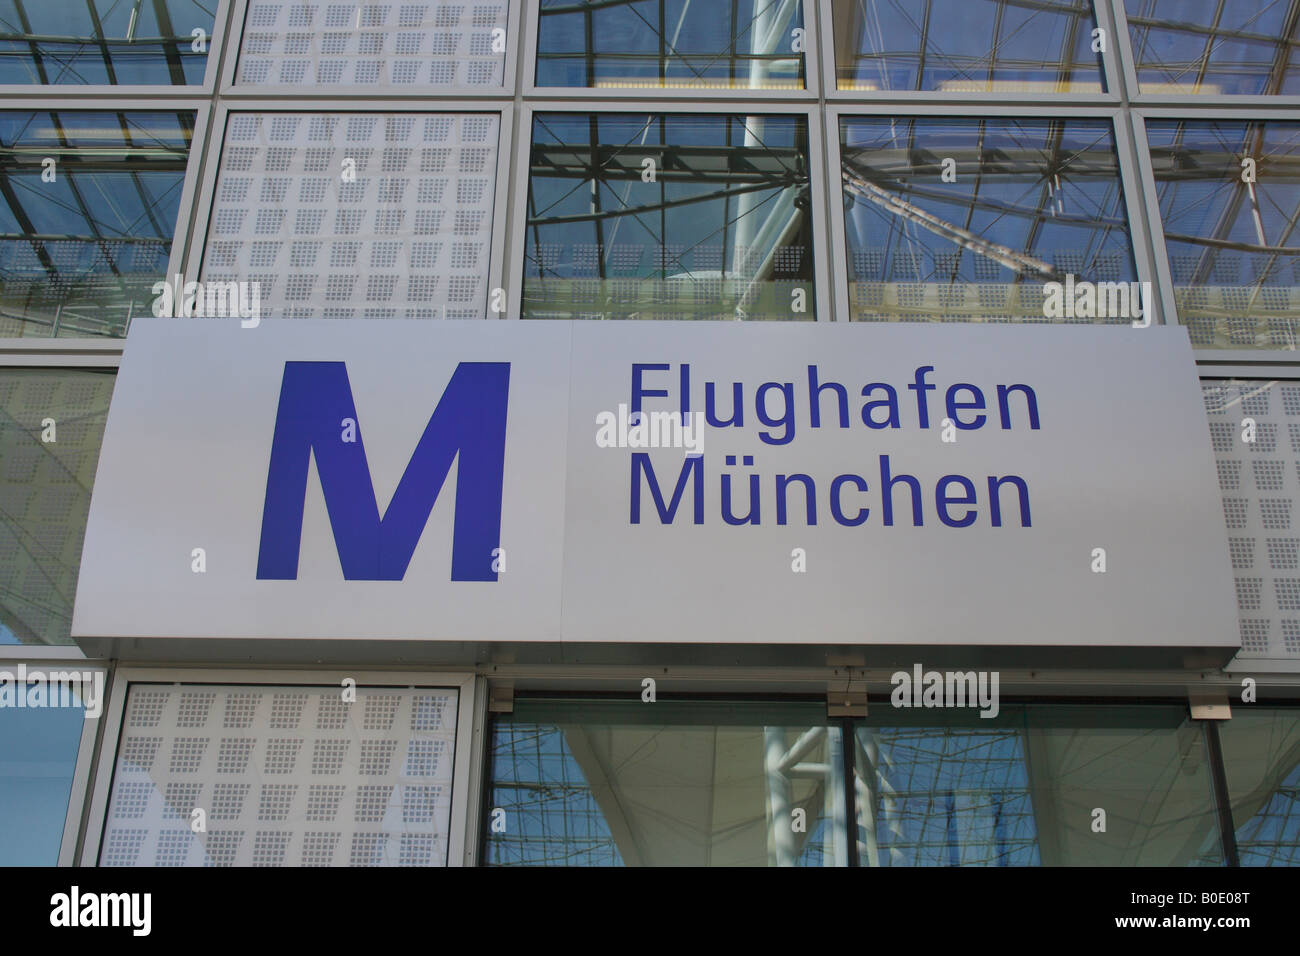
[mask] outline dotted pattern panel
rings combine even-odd
[[[1300,660],[1300,517],[1296,505],[1300,498],[1300,383],[1241,380],[1205,380],[1202,385],[1222,494],[1229,550],[1234,576],[1242,644],[1240,659]],[[1248,426],[1253,421],[1253,442]]]
[[[189,685],[132,685],[126,708],[99,862],[108,866],[446,866],[458,692],[450,689],[358,689],[356,702],[344,702],[341,687]],[[204,833],[191,829],[196,808],[206,813]]]
[[[242,41],[237,80],[238,84],[307,85],[375,88],[456,87],[501,88],[504,80],[508,4],[504,2],[457,3],[427,2],[379,3],[341,3],[328,0],[301,0],[295,3],[250,0]]]
[[[500,117],[486,114],[385,114],[237,113],[230,116],[220,162],[201,275],[203,282],[257,282],[262,317],[272,318],[485,318]]]
[[[0,643],[70,644],[70,623],[91,491],[114,380],[113,375],[65,370],[9,370],[0,375]],[[52,432],[43,422],[53,419]]]

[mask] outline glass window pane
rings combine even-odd
[[[0,708],[0,823],[0,866],[52,866],[57,865],[81,736],[84,725],[84,710],[75,694],[66,698],[77,706],[15,707],[12,701]],[[30,695],[38,685],[47,693],[51,686],[23,683],[20,688]],[[6,661],[3,669],[13,680],[18,664]],[[15,685],[8,682],[6,690],[13,690]],[[68,693],[66,684],[58,693]]]
[[[726,4],[681,0],[629,0],[617,3],[581,3],[574,0],[540,0],[536,84],[545,87],[606,87],[804,89],[803,27],[803,7],[800,0],[735,0]]]
[[[114,380],[110,372],[70,370],[0,369],[0,532],[0,644],[71,644],[70,625],[90,496]]]
[[[356,702],[343,701],[339,686],[160,684],[131,685],[118,747],[99,861],[102,866],[444,866],[447,861],[458,693],[455,689],[358,687]],[[203,811],[204,830],[192,830],[196,810]]]
[[[1293,526],[1293,502],[1300,499],[1300,487],[1295,462],[1300,453],[1300,383],[1262,380],[1208,379],[1201,382],[1222,494],[1230,557],[1235,581],[1242,646],[1238,659],[1287,661],[1293,667],[1300,655],[1300,520]],[[1252,423],[1249,442],[1242,426],[1248,418]]]
[[[1300,708],[1266,708],[1253,704],[1234,706],[1232,719],[1218,723],[1240,861],[1242,866],[1300,866]]]
[[[825,705],[657,701],[653,706],[635,702],[518,699],[513,714],[496,717],[491,737],[490,806],[504,810],[504,830],[488,826],[485,860],[491,865],[639,865],[643,866],[844,865],[844,784],[838,730],[826,724]]]
[[[238,294],[264,318],[486,318],[487,285],[495,194],[499,115],[466,113],[276,113],[231,113],[222,150],[201,275],[207,314],[230,315],[213,291],[241,282]]]
[[[1127,324],[1139,314],[1135,302],[1147,300],[1137,278],[1112,128],[1106,120],[884,118],[841,117],[840,134],[851,319],[859,321],[1050,321]],[[1119,293],[1104,309],[1100,293],[1090,309],[1055,308],[1046,286],[1072,281],[1121,284],[1130,304],[1122,309]]]
[[[129,3],[118,0],[0,0],[0,84],[99,85],[202,85],[213,31],[215,5],[195,0],[157,0]]]
[[[1154,866],[1223,865],[1208,759],[1201,728],[1189,719],[1186,706],[1115,706],[1005,705],[997,716],[891,710],[856,724],[854,734],[860,860],[863,866],[997,866],[1020,865],[1083,866]],[[1104,831],[1095,828],[1098,809],[1105,811]]]
[[[273,0],[250,0],[241,44],[237,84],[309,85],[322,94],[330,87],[364,87],[373,91],[457,87],[501,88],[504,80],[508,10],[507,0],[456,5],[432,0],[407,0],[400,4],[345,4],[330,0],[298,0],[292,4]]]
[[[1044,0],[1032,3],[992,0],[832,0],[837,89],[864,91],[921,91],[1049,94],[1102,92],[1105,87],[1100,53],[1094,51],[1093,32],[1097,25],[1091,0]]]
[[[0,112],[0,336],[123,336],[132,315],[149,314],[154,286],[165,274],[176,226],[194,119],[194,113],[48,112]]]
[[[1286,0],[1124,0],[1141,92],[1148,94],[1300,94],[1300,2]]]
[[[1179,320],[1187,326],[1194,346],[1217,348],[1296,348],[1300,283],[1300,123],[1281,122],[1169,121],[1147,121],[1147,132]]]
[[[812,320],[815,316],[806,118],[802,116],[654,115],[548,113],[534,116],[524,267],[523,318]]]

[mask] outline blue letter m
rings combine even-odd
[[[421,437],[381,519],[344,362],[286,362],[271,452],[262,522],[257,579],[295,579],[297,575],[309,464],[313,453],[344,577],[349,580],[402,580],[452,463],[458,458],[451,571],[452,581],[496,581],[493,552],[499,545],[510,363],[462,362],[457,366]],[[347,430],[345,418],[356,424]]]

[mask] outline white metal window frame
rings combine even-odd
[[[725,110],[718,102],[664,102],[639,99],[634,101],[601,103],[597,111],[565,100],[526,102],[519,111],[519,132],[515,148],[516,180],[512,199],[509,241],[510,284],[507,288],[508,318],[522,320],[522,296],[526,238],[527,204],[530,187],[530,158],[534,115],[538,113],[565,113],[590,116],[625,114],[634,116],[689,115],[724,117],[752,115],[775,116],[803,116],[807,121],[809,175],[811,191],[811,229],[814,270],[815,322],[831,321],[834,304],[827,261],[829,250],[825,247],[827,194],[822,143],[821,112],[817,105],[769,101],[757,103],[753,110],[743,108],[742,102],[732,101],[733,107]]]
[[[207,150],[197,186],[196,198],[183,197],[191,202],[193,214],[180,261],[184,267],[171,269],[192,278],[200,277],[209,226],[213,213],[217,180],[231,114],[255,113],[264,115],[317,113],[339,116],[389,113],[490,115],[498,117],[498,141],[493,200],[492,227],[484,307],[485,318],[494,318],[490,306],[493,291],[502,287],[503,253],[508,244],[502,238],[507,227],[507,197],[510,191],[509,166],[511,153],[512,111],[511,106],[488,102],[458,105],[444,101],[383,98],[370,100],[341,109],[328,109],[324,98],[291,100],[259,97],[227,101],[223,99],[213,112],[210,137],[212,148]],[[178,251],[179,242],[172,250]]]
[[[486,713],[485,682],[470,672],[380,671],[360,669],[305,670],[297,669],[220,669],[122,666],[114,672],[101,719],[103,727],[91,793],[84,800],[84,835],[79,860],[81,866],[98,867],[127,698],[133,684],[221,684],[245,686],[341,686],[343,678],[353,678],[359,691],[377,688],[456,688],[458,699],[447,858],[447,866],[475,865],[481,799],[484,728]]]
[[[407,91],[397,87],[360,86],[355,84],[324,87],[314,84],[237,84],[237,71],[250,0],[221,0],[232,5],[230,40],[222,64],[219,91],[221,98],[232,100],[279,98],[300,98],[319,102],[322,97],[332,100],[355,99],[368,105],[377,99],[387,101],[418,100],[426,111],[439,111],[429,105],[440,101],[495,100],[512,97],[516,87],[517,51],[514,44],[521,31],[514,28],[520,21],[522,0],[504,0],[507,6],[506,49],[504,53],[503,84],[495,87],[460,86],[421,87]]]
[[[523,24],[523,62],[521,68],[522,92],[525,97],[539,97],[555,101],[566,100],[581,100],[585,102],[625,101],[642,104],[653,103],[660,112],[660,105],[688,101],[705,103],[728,102],[784,103],[814,100],[821,96],[823,78],[821,44],[819,37],[819,25],[821,21],[816,12],[817,0],[804,0],[804,52],[805,88],[801,90],[727,88],[723,89],[689,89],[646,87],[574,87],[540,86],[536,84],[536,73],[541,0],[528,0]],[[718,0],[696,0],[715,4]]]

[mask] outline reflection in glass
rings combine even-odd
[[[0,639],[0,644],[71,644],[70,625],[88,509],[114,378],[110,372],[63,369],[6,369],[0,372]]]
[[[854,734],[859,858],[863,866],[1154,865],[1222,865],[1222,856],[1202,730],[1189,720],[1185,707],[1086,707],[1066,705],[1004,706],[996,718],[951,713],[916,716],[896,710],[856,724]],[[1105,832],[1094,829],[1095,807],[1106,811]]]
[[[1300,708],[1259,708],[1249,705],[1234,709],[1232,719],[1218,723],[1240,862],[1244,866],[1300,866]]]
[[[97,85],[197,85],[203,82],[217,4],[198,0],[51,0],[0,0],[0,84]]]
[[[840,128],[851,317],[860,321],[1048,321],[1126,323],[1132,320],[1119,309],[1102,308],[1100,295],[1091,315],[1054,313],[1044,288],[1049,283],[1067,281],[1128,284],[1137,280],[1112,129],[1106,120],[970,119],[843,117]]]
[[[735,0],[726,4],[696,0],[625,0],[613,3],[586,3],[573,0],[540,0],[536,84],[540,86],[571,87],[614,87],[800,89],[804,88],[803,15],[801,0]]]
[[[1300,286],[1300,123],[1268,122],[1246,123],[1213,121],[1191,122],[1147,121],[1147,132],[1179,318],[1187,326],[1195,346],[1295,349]]]
[[[0,112],[0,336],[123,336],[131,315],[150,315],[154,284],[164,277],[176,225],[194,113],[50,112]]]
[[[1300,0],[1124,0],[1141,92],[1148,94],[1300,94]]]
[[[523,310],[524,318],[814,319],[806,118],[799,116],[591,115],[538,113],[534,120],[526,232]]]
[[[8,706],[0,708],[0,811],[0,866],[53,866],[57,864],[80,740],[85,722],[81,706],[64,707],[20,708]],[[6,662],[10,670],[17,664]],[[68,693],[65,684],[60,693]]]
[[[1007,0],[832,0],[837,89],[861,91],[921,91],[1049,94],[1102,92],[1105,88],[1100,53],[1094,50],[1096,22],[1091,0],[1040,0],[1030,3]]]
[[[516,700],[514,714],[495,719],[491,744],[490,805],[506,811],[505,832],[488,827],[486,857],[490,865],[622,865],[637,866],[844,865],[844,791],[838,729],[826,726],[825,705],[658,701],[651,709],[640,702]]]

